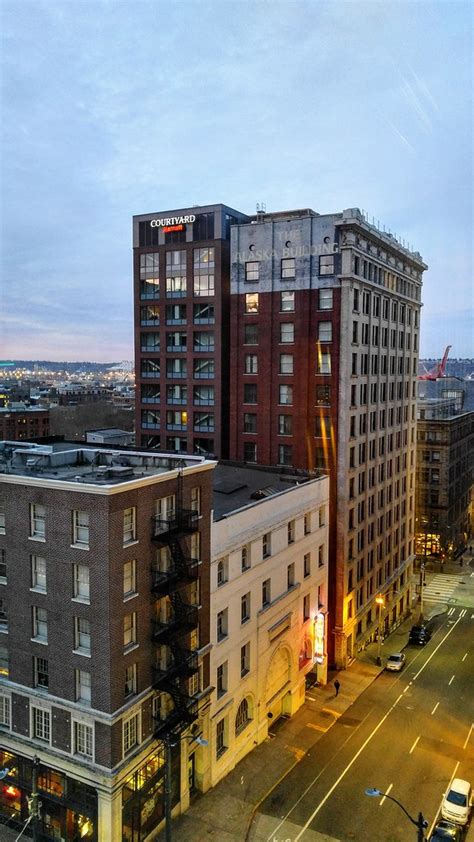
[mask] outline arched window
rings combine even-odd
[[[250,721],[249,708],[247,699],[243,699],[238,708],[235,721],[235,736],[239,735],[245,728]]]
[[[243,571],[247,570],[250,566],[250,561],[248,548],[249,547],[245,546],[242,548],[241,555],[241,563],[242,571]]]

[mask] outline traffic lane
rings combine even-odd
[[[377,717],[387,705],[387,701],[392,702],[400,688],[402,675],[398,675],[394,680],[391,675],[385,675],[380,677],[363,696],[350,709],[352,723],[357,726],[350,739],[345,741],[343,747],[339,746],[341,728],[347,728],[348,724],[343,717],[317,745],[316,751],[320,757],[325,756],[332,759],[320,768],[315,777],[314,772],[313,759],[307,758],[306,763],[300,764],[290,776],[278,787],[261,807],[261,812],[270,815],[285,815],[291,810],[293,819],[303,825],[306,820],[308,798],[312,804],[315,798],[324,798],[324,794],[318,790],[322,779],[326,780],[327,774],[334,766],[340,774],[341,765],[355,753],[376,723]],[[433,661],[432,653],[423,650],[417,652],[412,663],[417,662],[418,670],[424,668],[428,661]],[[362,698],[366,707],[369,706],[369,713],[365,718],[360,714]],[[404,726],[405,738],[413,736],[412,729]],[[403,744],[403,752],[408,747]],[[392,757],[390,767],[394,766]],[[348,756],[342,753],[347,750]],[[454,632],[448,629],[450,635]]]

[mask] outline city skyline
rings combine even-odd
[[[208,3],[198,11],[188,2],[172,8],[157,3],[96,3],[90,16],[91,3],[3,3],[5,37],[3,55],[2,256],[2,357],[113,360],[133,357],[131,218],[134,213],[222,201],[246,213],[254,213],[256,202],[265,202],[268,211],[307,206],[323,214],[345,207],[360,207],[419,251],[429,266],[424,283],[420,357],[441,358],[445,345],[452,344],[451,357],[472,357],[472,210],[468,187],[472,170],[470,111],[470,12],[468,3],[383,4],[367,3],[284,3],[251,5]]]

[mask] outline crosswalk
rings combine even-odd
[[[423,589],[423,602],[433,602],[447,604],[454,602],[453,593],[462,581],[465,581],[465,577],[461,575],[441,574],[435,576]]]

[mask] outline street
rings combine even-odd
[[[374,842],[405,842],[416,837],[416,829],[398,806],[388,799],[366,797],[365,788],[374,787],[400,801],[414,819],[420,810],[429,823],[428,834],[437,816],[444,791],[453,776],[474,780],[474,713],[472,636],[474,627],[474,609],[457,606],[440,606],[441,611],[433,620],[434,636],[425,648],[406,646],[407,664],[400,674],[382,673],[351,707],[321,738],[314,748],[284,779],[260,806],[249,839],[270,842],[370,840]],[[314,727],[327,730],[321,711]]]

